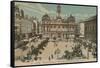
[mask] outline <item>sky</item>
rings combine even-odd
[[[20,9],[23,9],[25,14],[25,15],[37,17],[40,21],[41,19],[44,14],[48,14],[50,17],[55,18],[57,14],[56,10],[57,12],[57,4],[46,4],[40,3],[42,4],[38,3],[33,3],[19,2],[15,2],[15,5],[18,5]],[[77,22],[86,20],[87,19],[92,16],[96,15],[96,7],[84,6],[70,5],[60,5],[61,7],[61,17],[67,19],[70,15],[71,13],[74,17],[75,16]]]

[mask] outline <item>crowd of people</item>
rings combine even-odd
[[[96,43],[85,39],[77,39],[73,42],[76,44],[72,45],[75,47],[72,47],[72,52],[70,52],[67,50],[65,51],[65,55],[63,55],[63,58],[68,59],[68,60],[77,58],[88,59],[92,56],[92,58],[96,58],[97,54],[96,51],[97,51],[96,47]],[[91,56],[90,54],[91,52]]]
[[[18,40],[15,48],[16,55],[15,56],[16,61],[17,60],[21,60],[19,61],[25,62],[41,60],[43,58],[38,56],[38,55],[42,54],[43,50],[45,50],[45,49],[47,45],[49,41],[50,43],[50,41],[49,37],[43,39],[41,36],[37,35],[38,36],[34,36],[27,39],[23,39],[18,42]],[[64,51],[64,55],[60,58],[69,60],[73,59],[78,58],[81,59],[79,58],[85,59],[83,58],[88,59],[90,58],[89,52],[90,53],[91,53],[94,59],[95,58],[96,58],[97,55],[96,50],[97,50],[96,47],[96,43],[90,41],[85,39],[83,39],[77,38],[73,40],[74,43],[72,48],[72,52],[71,52],[67,50]],[[54,43],[54,47],[57,47],[58,46],[57,41],[59,41],[55,38],[54,37],[52,42]],[[51,59],[54,59],[54,55],[52,53],[48,58],[49,62]],[[19,55],[16,53],[20,50],[16,50],[19,49],[21,50],[23,54]],[[60,54],[60,50],[58,48],[57,52],[55,49],[55,55],[58,54],[58,50]],[[66,48],[68,46],[67,44]]]

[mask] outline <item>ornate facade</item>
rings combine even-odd
[[[76,29],[77,31],[77,25],[75,19],[75,17],[71,15],[67,18],[65,19],[61,17],[61,7],[59,4],[57,7],[57,17],[56,15],[55,19],[53,19],[47,14],[43,15],[42,20],[42,32],[44,37],[48,37],[53,38],[54,37],[64,39],[71,39],[75,38],[75,37],[77,33]]]

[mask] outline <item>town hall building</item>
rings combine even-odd
[[[55,38],[68,39],[73,39],[77,36],[78,32],[77,33],[78,29],[77,31],[78,27],[78,25],[77,25],[75,17],[70,14],[71,15],[67,18],[66,19],[61,17],[61,6],[59,5],[57,5],[57,17],[56,15],[55,19],[53,19],[47,14],[43,15],[42,18],[42,33],[44,37],[48,37],[52,39],[52,38],[57,37]]]

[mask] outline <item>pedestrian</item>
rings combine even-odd
[[[51,57],[53,60],[53,55],[51,53]]]
[[[49,62],[51,59],[49,55],[49,57]]]

